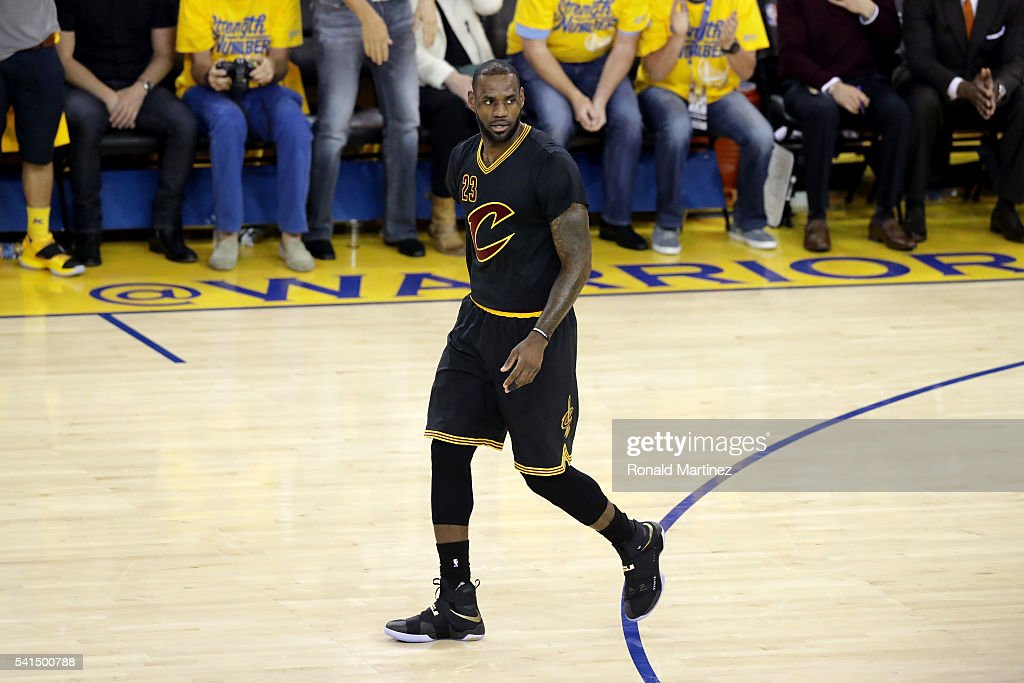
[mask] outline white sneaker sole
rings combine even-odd
[[[681,253],[681,246],[669,247],[658,245],[652,245],[652,249],[657,253],[665,255],[676,255]]]
[[[460,639],[438,639],[432,638],[428,635],[414,634],[409,634],[395,631],[385,626],[384,633],[388,636],[400,642],[415,643],[423,643],[434,642],[437,640],[452,640],[458,642],[478,641],[483,639],[485,635],[467,635]]]
[[[765,250],[769,250],[777,248],[777,242],[774,240],[770,241],[760,241],[747,238],[745,235],[737,231],[729,231],[729,235],[730,239],[741,242],[753,248]]]

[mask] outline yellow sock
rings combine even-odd
[[[28,227],[28,235],[31,241],[38,244],[44,244],[49,241],[53,240],[50,230],[50,207],[41,208],[31,207],[27,207]]]

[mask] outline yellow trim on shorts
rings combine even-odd
[[[477,302],[470,296],[471,301],[480,309],[486,312],[500,317],[513,318],[520,318],[524,319],[529,318],[538,318],[544,311],[532,312],[527,312],[523,313],[519,312],[507,312],[489,308],[482,305]]]
[[[572,455],[568,452],[567,447],[563,443],[562,463],[558,466],[550,468],[540,468],[528,467],[514,462],[515,469],[522,473],[533,476],[556,476],[564,473],[571,464],[572,460]]]
[[[425,430],[424,435],[427,438],[435,439],[456,445],[481,446],[486,446],[499,451],[503,450],[503,444],[493,440],[482,438],[467,437],[449,434],[435,430]]]

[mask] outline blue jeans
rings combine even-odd
[[[340,0],[316,0],[314,20],[314,38],[316,42],[319,80],[319,116],[315,129],[309,213],[311,228],[307,240],[330,239],[333,227],[332,204],[338,179],[341,152],[347,141],[358,90],[360,70],[365,58],[360,21]],[[385,176],[385,209],[382,235],[387,243],[416,238],[415,209],[416,204],[415,175],[418,153],[419,93],[412,14],[408,0],[387,0],[370,4],[384,19],[392,41],[387,62],[379,66],[370,64],[379,106],[384,119],[383,140],[383,157]]]
[[[250,131],[254,136],[275,143],[277,160],[278,225],[282,232],[295,234],[307,232],[305,208],[308,193],[312,135],[308,121],[302,111],[300,94],[279,85],[250,89],[238,104],[225,94],[204,86],[194,86],[185,93],[183,100],[192,110],[198,122],[200,132],[210,139],[211,168],[216,230],[223,232],[238,232],[242,227],[244,210],[242,176],[246,140]]]
[[[602,164],[603,168],[604,207],[602,218],[607,224],[623,226],[631,223],[633,186],[642,143],[642,121],[633,85],[627,76],[617,87],[608,101]],[[576,130],[574,113],[570,102],[544,80],[528,63],[521,52],[508,58],[519,71],[526,94],[526,100],[537,126],[564,147],[568,144]],[[601,58],[590,62],[560,65],[572,82],[588,97],[592,97],[597,87],[606,59]]]
[[[774,144],[773,132],[770,124],[742,93],[734,91],[708,106],[708,132],[712,135],[733,139],[741,148],[738,183],[738,197],[734,209],[734,222],[739,229],[745,231],[765,228],[767,222],[764,206],[764,188]],[[655,159],[657,182],[657,207],[656,224],[662,228],[680,229],[683,221],[682,192],[683,168],[688,155],[692,131],[687,101],[669,90],[651,86],[638,95],[646,124],[656,133]]]

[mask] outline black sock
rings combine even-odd
[[[1003,208],[1011,210],[1011,211],[1016,209],[1016,205],[1011,201],[1004,199],[1000,198],[997,204]]]
[[[469,550],[469,540],[436,544],[440,563],[440,571],[441,579],[447,583],[449,587],[456,588],[459,584],[464,582],[468,583],[470,579]]]
[[[622,545],[631,539],[635,531],[635,523],[619,509],[615,506],[615,514],[609,525],[604,529],[599,532],[614,545]]]
[[[874,216],[876,218],[884,220],[885,219],[893,218],[893,211],[892,207],[885,207],[878,205],[876,205]]]

